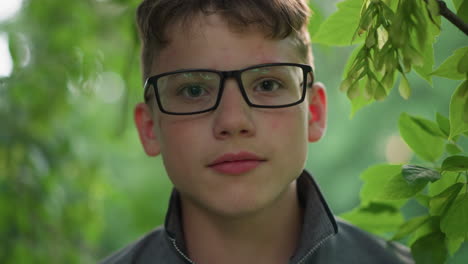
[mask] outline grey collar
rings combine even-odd
[[[297,181],[297,193],[300,204],[304,209],[304,218],[299,246],[289,263],[302,263],[328,238],[334,235],[338,232],[337,224],[331,211],[325,201],[316,183],[312,177],[307,171],[303,171]],[[182,217],[180,203],[180,196],[177,190],[173,189],[169,203],[169,207],[165,221],[165,229],[169,239],[175,242],[175,245],[180,252],[185,257],[187,251],[185,243],[183,230],[181,221]]]

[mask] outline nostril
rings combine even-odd
[[[242,129],[240,132],[240,134],[244,134],[244,135],[249,133],[249,131],[245,129]]]
[[[226,130],[220,131],[218,135],[224,138],[224,137],[228,137],[234,134],[242,135],[245,136],[250,134],[250,130],[248,129],[237,130],[238,133],[230,133],[232,132],[228,130]],[[235,132],[236,131],[231,131],[233,132]]]

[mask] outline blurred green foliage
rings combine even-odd
[[[11,75],[0,79],[0,263],[93,263],[142,235],[163,222],[171,185],[165,174],[160,158],[147,158],[141,149],[135,130],[131,125],[133,104],[143,98],[139,66],[139,44],[134,23],[135,9],[140,0],[87,0],[59,2],[52,0],[23,0],[21,11],[13,18],[0,22],[0,31],[7,34],[14,67]],[[365,107],[350,121],[350,105],[345,95],[339,93],[338,88],[350,49],[346,48],[332,48],[314,44],[317,78],[328,86],[330,116],[327,136],[319,143],[311,145],[307,167],[313,171],[323,188],[325,195],[336,213],[347,211],[358,204],[360,183],[359,174],[371,164],[386,161],[385,152],[389,137],[397,133],[397,121],[401,111],[407,111],[431,118],[436,111],[448,116],[447,104],[456,85],[454,81],[434,78],[434,89],[409,74],[408,79],[413,90],[411,104],[403,100],[395,93],[389,94],[387,101]],[[443,23],[440,39],[436,46],[435,60],[438,65],[466,40],[451,26]],[[314,1],[314,23],[319,23],[334,10],[335,1]],[[408,214],[414,214],[415,207],[409,207]],[[316,32],[319,26],[311,26],[311,31]]]
[[[104,160],[111,155],[112,143],[122,131],[127,119],[123,113],[126,102],[120,98],[117,104],[104,104],[115,97],[105,81],[121,82],[121,87],[130,86],[123,82],[138,83],[137,42],[133,20],[135,6],[126,1],[122,3],[89,1],[72,1],[60,4],[55,1],[24,1],[21,13],[15,17],[0,24],[0,32],[8,33],[9,45],[14,67],[11,75],[0,80],[0,224],[0,263],[93,263],[101,253],[102,234],[104,229],[103,200],[109,194],[105,176],[109,174]],[[120,96],[125,99],[125,90],[121,89]],[[114,80],[105,76],[117,76]],[[118,74],[104,74],[111,72]]]
[[[384,101],[395,85],[395,75],[400,76],[398,93],[406,100],[414,101],[410,94],[412,90],[407,75],[413,69],[423,79],[432,85],[433,75],[462,81],[454,91],[450,101],[445,104],[450,113],[447,117],[438,113],[434,116],[435,121],[401,112],[398,124],[400,136],[417,157],[414,161],[408,160],[388,160],[389,164],[376,165],[367,169],[360,177],[365,183],[360,193],[361,203],[358,207],[342,215],[345,219],[366,230],[394,240],[400,240],[408,245],[417,264],[442,263],[457,253],[468,238],[468,216],[467,212],[468,204],[468,158],[461,144],[467,142],[468,128],[468,80],[467,47],[459,48],[435,70],[434,43],[441,30],[441,15],[450,13],[445,3],[434,0],[345,0],[338,5],[338,11],[328,18],[316,33],[322,43],[330,45],[347,45],[333,34],[338,27],[343,32],[355,32],[346,36],[349,46],[354,42],[364,43],[357,47],[348,61],[340,90],[347,93],[353,107],[353,114],[358,110],[376,101]],[[419,202],[421,208],[415,217],[404,217],[402,208],[411,201]],[[444,189],[437,188],[441,182],[445,183]],[[468,33],[458,32],[466,38]],[[458,14],[466,12],[459,9]],[[349,17],[359,18],[351,21]],[[406,165],[392,165],[398,163]]]

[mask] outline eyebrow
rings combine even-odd
[[[215,79],[213,76],[214,72],[203,71],[199,71],[200,69],[194,69],[190,70],[182,70],[185,72],[177,72],[169,73],[168,75],[164,76],[166,80],[178,80],[183,78],[184,77],[190,78],[198,80],[202,79],[205,80],[211,80]]]

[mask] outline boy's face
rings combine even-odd
[[[272,109],[255,108],[249,107],[243,98],[235,79],[227,79],[221,101],[216,110],[202,114],[182,116],[162,114],[155,105],[153,115],[146,104],[138,104],[135,111],[135,119],[145,151],[152,156],[161,154],[169,177],[182,196],[183,201],[217,214],[231,217],[255,212],[272,205],[281,197],[303,170],[307,155],[307,142],[319,139],[325,126],[325,95],[322,86],[316,84],[313,92],[309,89],[306,101],[291,107]],[[222,70],[234,70],[258,64],[281,62],[303,63],[291,39],[277,40],[266,39],[263,34],[255,30],[239,33],[233,33],[217,14],[207,17],[196,19],[191,30],[182,30],[177,26],[170,29],[170,44],[158,54],[152,70],[153,75],[181,69],[198,68]],[[231,155],[241,160],[223,165],[213,166],[217,159]]]

